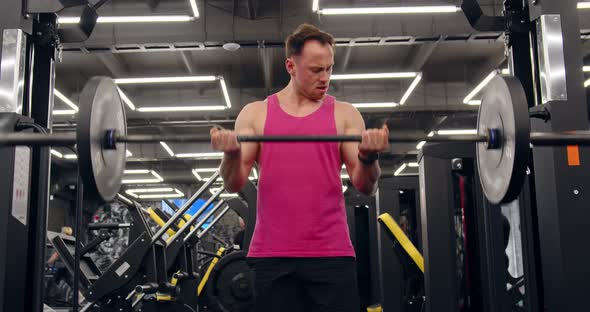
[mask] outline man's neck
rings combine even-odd
[[[315,106],[322,103],[322,100],[316,101],[309,98],[304,94],[297,90],[297,88],[291,80],[288,85],[283,89],[276,94],[282,99],[281,104],[283,106],[289,106],[293,107],[300,108],[308,106]]]

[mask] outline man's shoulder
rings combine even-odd
[[[349,112],[358,110],[351,104],[352,103],[341,101],[339,101],[335,99],[334,101],[335,105],[335,109],[345,112]]]
[[[262,100],[260,101],[256,101],[246,104],[242,110],[242,112],[246,111],[249,112],[259,112],[262,110],[266,110],[266,100]]]

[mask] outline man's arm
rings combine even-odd
[[[237,135],[255,135],[253,124],[255,115],[255,102],[245,106],[237,117],[234,131],[228,130],[211,129],[211,139],[212,145],[215,150],[223,151],[224,153],[220,169],[221,176],[224,182],[224,186],[228,192],[238,192],[243,187],[247,180],[257,156],[259,144],[254,142],[242,143],[238,143],[237,139]]]
[[[362,142],[344,142],[341,146],[343,159],[353,185],[358,191],[366,195],[373,195],[377,187],[377,182],[381,174],[381,169],[377,160],[370,161],[375,154],[389,149],[388,137],[389,135],[387,128],[365,130],[364,120],[358,110],[351,105],[346,103],[344,107],[346,111],[345,134],[348,135],[362,135]]]

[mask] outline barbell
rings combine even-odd
[[[475,142],[478,169],[481,185],[488,200],[493,203],[505,203],[516,199],[522,187],[528,164],[530,145],[590,145],[590,132],[582,131],[564,133],[542,132],[530,132],[528,107],[524,91],[517,78],[496,76],[485,88],[478,115],[477,134],[452,136],[446,135],[437,135],[430,137],[424,135],[392,133],[389,138],[391,143],[424,141],[429,142]],[[195,134],[155,135],[128,135],[124,105],[120,98],[116,85],[112,79],[107,77],[93,77],[88,81],[80,95],[78,116],[76,132],[51,134],[33,133],[15,133],[3,134],[0,138],[0,146],[28,145],[33,146],[68,146],[77,144],[79,169],[81,176],[90,195],[106,201],[111,201],[116,197],[121,185],[126,159],[126,143],[189,142],[210,142],[210,136]],[[292,135],[274,136],[238,136],[239,142],[361,142],[361,135],[310,136]]]

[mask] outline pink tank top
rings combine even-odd
[[[342,163],[338,143],[284,143],[268,142],[262,144],[259,162],[260,173],[258,187],[257,222],[249,250],[249,257],[320,257],[355,256],[350,239],[340,175]],[[288,114],[281,108],[276,94],[267,97],[267,113],[263,135],[337,135],[334,111],[335,103],[333,96],[326,96],[324,102],[316,111],[305,117],[296,117]]]

